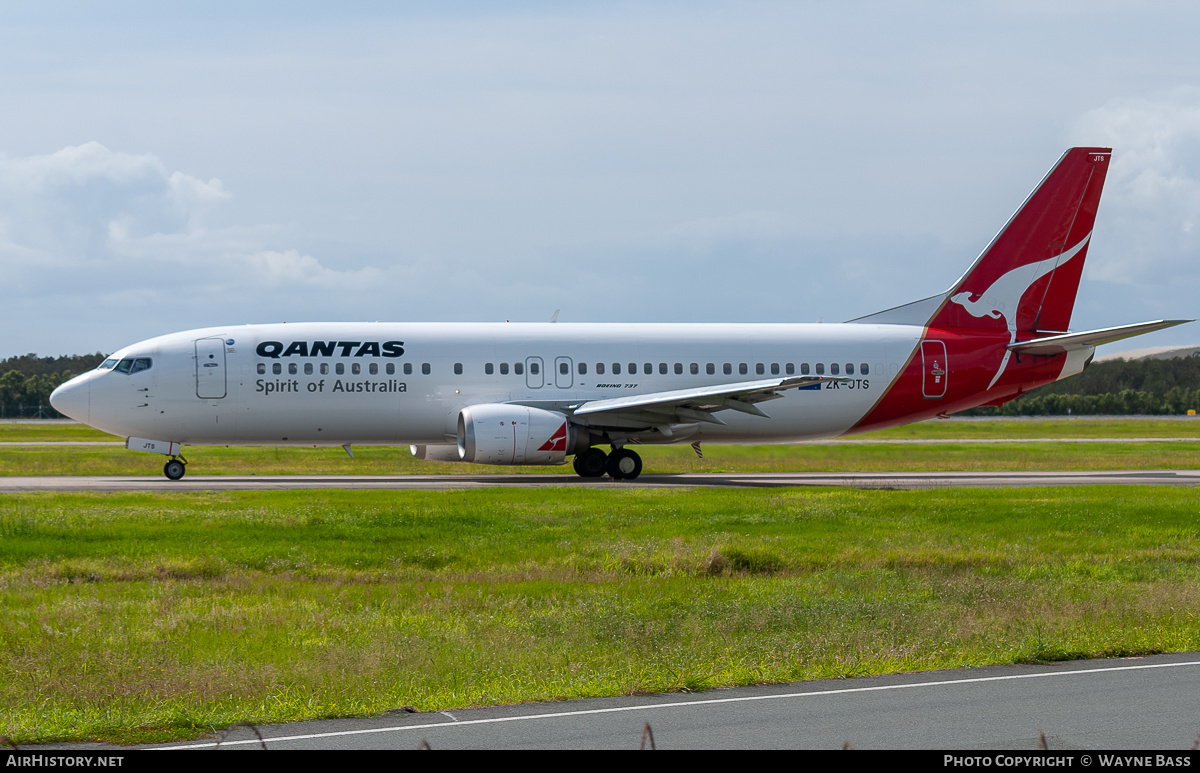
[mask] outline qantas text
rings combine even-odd
[[[278,341],[262,341],[256,348],[256,352],[260,357],[275,358],[296,356],[301,357],[360,357],[369,356],[395,358],[404,356],[403,341],[394,341],[381,342],[373,341],[315,341],[294,341],[286,345]]]

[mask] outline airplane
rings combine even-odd
[[[643,468],[637,444],[688,443],[700,454],[700,442],[783,443],[853,434],[944,416],[976,406],[999,406],[1031,389],[1082,372],[1100,345],[1193,320],[1163,320],[1071,333],[1069,324],[1112,151],[1097,147],[1070,148],[963,275],[944,293],[838,324],[457,323],[286,323],[211,327],[156,337],[122,348],[93,370],[60,385],[49,398],[56,411],[126,440],[126,448],[165,455],[164,474],[173,481],[185,476],[185,445],[299,445],[336,446],[408,444],[418,459],[498,465],[564,464],[571,456],[576,474],[586,478],[636,479]]]

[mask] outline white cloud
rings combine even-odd
[[[1100,216],[1100,237],[1089,261],[1092,278],[1119,283],[1175,284],[1188,277],[1194,287],[1200,273],[1200,87],[1182,86],[1147,97],[1115,100],[1080,117],[1072,134],[1081,143],[1113,146],[1114,158],[1103,195]]]
[[[247,228],[214,227],[209,223],[221,205],[232,198],[218,179],[205,180],[167,167],[154,155],[117,152],[93,142],[44,155],[21,158],[0,157],[0,269],[18,291],[80,295],[125,307],[134,298],[146,303],[163,302],[179,307],[224,302],[244,287],[367,291],[387,278],[375,267],[340,271],[324,266],[318,259],[294,249],[272,249],[269,243],[278,237],[279,229],[267,226]],[[55,271],[49,283],[47,271]]]

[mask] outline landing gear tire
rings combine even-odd
[[[585,478],[600,478],[606,473],[608,456],[601,449],[593,447],[574,456],[573,466],[578,475]]]
[[[632,480],[638,477],[642,469],[642,461],[639,455],[632,451],[623,448],[614,450],[607,458],[606,468],[609,476],[615,480]]]
[[[163,470],[166,477],[171,480],[176,481],[183,478],[186,470],[185,463],[177,459],[172,459],[165,463]]]

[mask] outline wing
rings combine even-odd
[[[1007,348],[1019,354],[1053,355],[1112,342],[1185,323],[1193,320],[1161,320],[1082,332],[1057,335],[1010,344]]]
[[[732,410],[766,418],[770,417],[755,404],[783,397],[781,391],[793,388],[820,388],[823,382],[853,380],[848,378],[820,376],[799,376],[742,382],[589,401],[573,407],[572,415],[590,425],[603,425],[609,419],[626,425],[631,422],[657,426],[671,424],[700,422],[718,424],[725,424],[715,413],[725,410]]]

